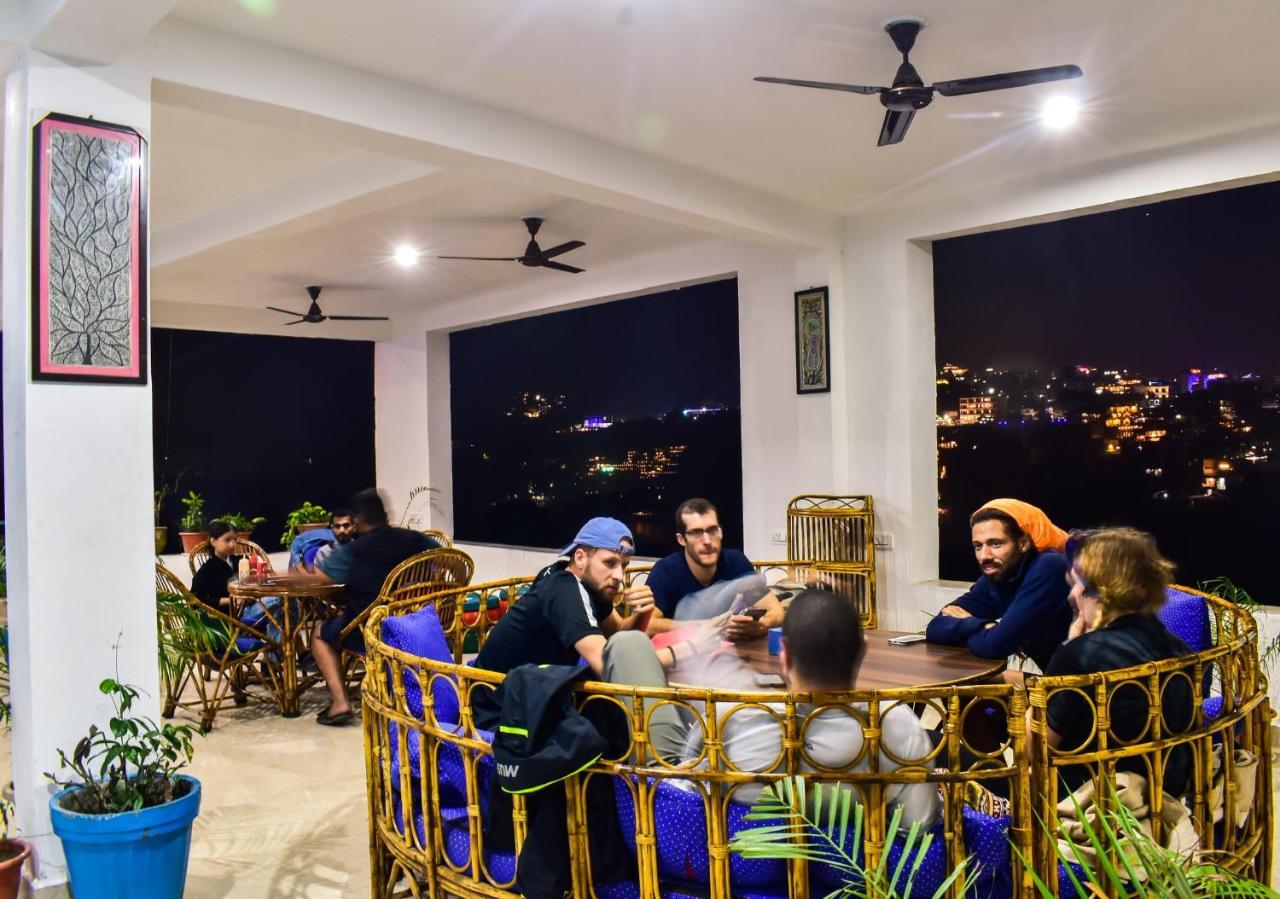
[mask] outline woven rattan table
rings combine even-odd
[[[298,651],[300,640],[315,622],[339,613],[344,585],[308,585],[277,583],[242,583],[232,580],[227,587],[235,606],[236,617],[240,617],[251,604],[272,597],[279,597],[282,601],[277,608],[267,613],[267,619],[281,634],[279,641],[273,645],[274,652],[267,655],[273,665],[278,666],[279,675],[276,696],[283,718],[299,717],[300,711],[299,695],[310,683],[300,685],[298,673]]]

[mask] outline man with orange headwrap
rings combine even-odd
[[[972,653],[987,658],[1004,658],[1021,651],[1044,670],[1050,656],[1066,637],[1072,616],[1066,578],[1068,564],[1061,551],[1068,535],[1035,506],[1016,500],[998,499],[985,504],[970,519],[972,544],[982,575],[965,594],[943,608],[930,622],[925,633],[931,642],[967,646]]]

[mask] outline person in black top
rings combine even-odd
[[[238,535],[230,524],[217,519],[209,525],[209,546],[211,555],[196,572],[191,582],[191,591],[201,602],[219,611],[226,612],[230,604],[227,586],[230,579],[236,576],[239,559],[234,553]]]
[[[339,645],[341,631],[376,599],[387,576],[397,565],[416,554],[439,547],[436,541],[419,532],[389,525],[385,506],[376,489],[370,488],[356,494],[350,504],[355,526],[355,538],[339,548],[318,565],[314,574],[292,574],[289,579],[298,583],[345,584],[342,615],[317,624],[312,634],[311,649],[317,666],[331,694],[331,705],[316,718],[318,723],[331,726],[345,725],[352,720],[352,707],[342,678],[341,649],[363,652],[363,637],[356,631]]]
[[[1155,615],[1163,605],[1174,566],[1161,556],[1151,535],[1127,528],[1106,528],[1075,537],[1068,545],[1070,600],[1077,612],[1065,643],[1051,656],[1045,676],[1088,674],[1191,654],[1190,648],[1170,632]],[[1092,737],[1095,719],[1092,703],[1079,693],[1065,690],[1050,695],[1046,710],[1048,744],[1065,752],[1097,743]],[[1148,729],[1149,703],[1144,682],[1111,688],[1109,745],[1140,739]],[[1191,725],[1194,710],[1192,687],[1185,677],[1167,677],[1161,689],[1162,734],[1183,732]],[[1166,754],[1162,788],[1173,797],[1183,795],[1189,783],[1193,761],[1189,746],[1181,743]],[[1087,766],[1062,767],[1063,789],[1073,791],[1091,776]],[[1142,758],[1118,761],[1117,770],[1151,776]]]
[[[611,518],[598,517],[588,521],[564,550],[560,559],[540,572],[528,593],[512,606],[492,630],[474,662],[477,667],[503,674],[522,664],[575,665],[581,657],[599,677],[608,680],[625,680],[619,669],[630,671],[633,664],[669,667],[699,650],[693,642],[663,649],[656,654],[644,633],[653,609],[653,597],[647,590],[627,596],[629,613],[625,618],[614,608],[635,543],[625,524]],[[471,699],[476,725],[490,731],[496,727],[502,704],[496,691],[476,689]],[[627,630],[637,632],[624,635],[635,639],[616,639]],[[671,706],[661,706],[657,712],[673,712]]]

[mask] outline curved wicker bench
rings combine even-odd
[[[729,852],[728,844],[744,826],[746,785],[775,781],[802,771],[805,719],[797,704],[810,704],[858,719],[864,736],[863,754],[846,768],[805,775],[807,779],[846,785],[864,799],[866,817],[860,854],[869,866],[885,854],[894,865],[903,853],[900,843],[886,841],[885,791],[898,785],[928,784],[940,794],[933,844],[921,861],[916,895],[927,895],[969,854],[982,865],[977,895],[1035,896],[1023,859],[1032,859],[1038,872],[1057,871],[1054,844],[1036,817],[1056,826],[1056,768],[1089,763],[1098,774],[1112,774],[1120,757],[1161,759],[1175,740],[1207,752],[1214,744],[1257,753],[1262,760],[1253,802],[1247,810],[1233,807],[1233,787],[1227,787],[1226,821],[1244,817],[1241,826],[1213,825],[1209,799],[1212,771],[1197,754],[1190,804],[1206,848],[1265,882],[1270,866],[1270,772],[1266,771],[1269,711],[1257,659],[1257,632],[1250,615],[1221,600],[1205,596],[1212,646],[1194,656],[1085,678],[1042,678],[1027,689],[1001,684],[806,695],[770,691],[732,692],[708,688],[641,688],[590,681],[577,688],[581,708],[609,708],[625,721],[630,740],[566,782],[574,896],[625,897],[696,894],[772,897],[824,895],[839,884],[830,869],[801,861],[747,859]],[[447,591],[372,611],[365,629],[369,672],[363,696],[371,846],[372,896],[513,897],[516,852],[486,843],[493,773],[491,735],[474,727],[470,705],[475,691],[495,689],[503,677],[462,664],[462,646],[470,634],[480,643],[501,613],[497,598],[514,603],[529,580],[514,579]],[[1193,683],[1197,710],[1191,728],[1174,736],[1161,733],[1155,718],[1142,739],[1118,748],[1106,744],[1068,753],[1050,750],[1043,739],[1045,706],[1056,690],[1082,688],[1104,699],[1124,683],[1158,684],[1175,676]],[[591,870],[587,790],[605,778],[638,874],[627,882],[598,882]],[[677,704],[704,729],[703,768],[677,768],[649,758],[646,701]],[[778,755],[764,773],[737,771],[723,753],[724,726],[738,716],[770,714],[779,729]],[[882,722],[895,703],[912,704],[942,735],[933,749],[887,770],[881,760]],[[1003,745],[984,753],[966,742],[966,726],[979,698],[1002,708],[1011,724]],[[1011,799],[1008,816],[994,819],[964,803],[974,782],[1000,787]],[[437,620],[444,624],[431,638],[407,644],[400,637],[411,615]],[[528,826],[525,798],[514,796],[514,846],[522,845]],[[1221,697],[1214,711],[1204,709],[1211,692]],[[470,597],[473,614],[457,614]]]

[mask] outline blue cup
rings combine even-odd
[[[782,639],[782,626],[770,628],[768,632],[768,651],[770,655],[776,655],[780,654]]]

